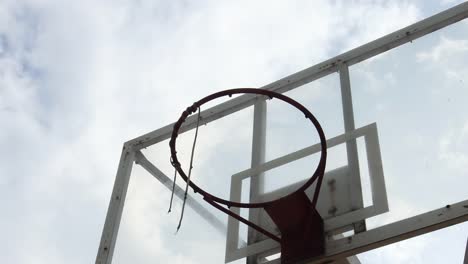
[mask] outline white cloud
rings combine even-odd
[[[421,240],[423,239],[412,239],[403,241],[399,243],[392,244],[364,254],[360,254],[359,257],[362,263],[383,263],[381,264],[390,263],[407,263],[420,264],[425,263],[423,260],[423,256],[424,250],[428,243],[427,239]]]
[[[0,136],[2,160],[0,164],[2,200],[0,207],[9,216],[0,220],[2,231],[8,239],[0,243],[2,263],[90,263],[94,259],[121,148],[124,141],[174,121],[182,109],[200,97],[213,91],[236,86],[260,86],[325,59],[344,48],[353,47],[415,21],[420,15],[416,5],[403,1],[394,1],[390,3],[340,2],[334,5],[326,1],[312,3],[307,1],[221,2],[186,3],[182,1],[3,1],[0,5],[0,116],[3,124]],[[189,257],[162,242],[167,221],[158,218],[166,209],[166,202],[154,197],[152,186],[143,181],[134,185],[140,196],[130,193],[122,234],[130,257],[140,253],[139,260],[153,261],[154,257],[188,263]]]
[[[343,38],[348,38],[344,46],[343,52],[383,36],[413,23],[420,19],[422,15],[420,9],[413,3],[406,1],[382,1],[380,4],[372,1],[363,1],[359,4],[354,6],[341,14],[340,25],[346,24],[345,30],[337,29],[340,32],[344,32]],[[383,54],[378,56],[380,57],[384,55]]]
[[[443,33],[435,44],[431,49],[417,53],[416,57],[419,63],[420,63],[435,76],[443,74],[443,83],[433,88],[433,93],[439,97],[444,98],[448,98],[448,103],[447,108],[452,110],[449,115],[446,115],[446,127],[445,131],[439,138],[438,158],[446,169],[450,171],[450,175],[462,175],[468,161],[468,155],[466,151],[468,144],[467,128],[468,124],[465,117],[457,110],[460,106],[464,107],[464,102],[460,101],[464,99],[466,94],[466,76],[468,69],[465,62],[468,54],[468,39],[448,37]],[[464,25],[460,25],[460,29],[465,29]]]
[[[422,62],[436,62],[447,61],[461,53],[468,52],[468,40],[462,39],[451,39],[441,35],[439,42],[437,46],[433,47],[431,51],[427,52],[421,52],[416,55],[418,60]]]
[[[466,152],[468,145],[468,121],[463,124],[458,128],[447,131],[439,140],[439,150],[438,154],[439,158],[445,165],[448,169],[459,173],[463,173],[466,168],[466,164],[468,164],[468,155]]]
[[[462,2],[458,0],[442,0],[441,3],[441,5],[453,5],[451,4]]]
[[[445,76],[447,82],[455,82],[460,84],[467,83],[466,75],[468,72],[468,68],[465,62],[468,52],[468,39],[454,39],[442,35],[436,45],[431,50],[418,53],[416,55],[417,60],[425,66],[423,67],[442,72]],[[436,90],[435,93],[440,93],[444,91]]]

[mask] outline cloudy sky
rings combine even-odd
[[[0,262],[5,263],[90,263],[94,262],[123,142],[173,122],[187,105],[211,92],[234,87],[259,87],[317,63],[455,5],[462,1],[227,1],[96,1],[0,0],[0,198],[1,218]],[[350,68],[357,128],[377,121],[391,212],[368,221],[370,227],[388,223],[466,199],[468,152],[468,120],[465,103],[468,99],[468,23],[464,21]],[[167,215],[168,191],[137,165],[133,173],[114,259],[116,263],[221,263],[224,257],[224,238],[189,210],[180,233],[174,237],[178,214]],[[211,179],[225,170],[231,174],[247,168],[249,161],[252,110],[247,110],[228,121],[201,129],[198,165],[208,173],[199,180],[209,187]],[[463,224],[360,255],[362,263],[461,263],[468,233],[468,224]],[[313,110],[329,137],[343,133],[338,75],[333,74],[287,94]],[[268,125],[269,129],[267,158],[273,158],[313,143],[304,143],[305,136],[289,137],[299,127],[278,107],[272,106]],[[165,172],[171,175],[167,143],[144,151]],[[223,188],[209,190],[223,192]]]

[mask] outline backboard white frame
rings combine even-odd
[[[348,67],[423,36],[462,20],[468,17],[468,3],[465,2],[454,7],[349,51],[260,88],[282,93],[294,89],[335,72],[339,72],[342,90],[343,108],[345,119],[345,133],[354,130],[354,121],[352,116],[346,117],[352,108],[351,92],[350,88]],[[331,242],[331,245],[327,245],[327,254],[320,259],[334,259],[344,257],[402,240],[410,237],[439,229],[468,220],[468,200],[453,205],[449,208],[443,208],[362,233],[358,233],[350,238],[346,238]],[[166,126],[129,141],[124,144],[99,246],[95,263],[111,264],[113,255],[132,168],[134,162],[143,160],[140,150],[170,138],[173,124]],[[262,99],[254,95],[243,95],[213,107],[202,112],[204,124],[208,123],[245,108],[253,105]],[[180,129],[180,134],[196,127],[196,117],[189,117]],[[162,172],[147,170],[160,180],[164,178]],[[354,152],[352,144],[346,150]]]
[[[378,136],[377,126],[376,122],[371,124],[341,135],[331,138],[327,140],[327,148],[329,149],[360,137],[364,137],[370,181],[372,204],[368,206],[354,210],[351,207],[349,212],[327,219],[323,216],[325,233],[351,225],[356,222],[375,216],[382,213],[388,212],[388,202]],[[239,238],[240,222],[229,216],[227,228],[227,240],[225,261],[226,263],[252,255],[267,252],[274,252],[279,251],[279,244],[272,239],[268,239],[240,247],[238,245],[242,244]],[[316,144],[264,163],[251,169],[248,169],[232,175],[231,180],[230,201],[240,201],[242,192],[242,181],[251,177],[251,175],[256,175],[311,155],[320,152],[320,144]],[[240,208],[232,207],[230,210],[240,216]]]

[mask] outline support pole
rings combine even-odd
[[[253,168],[264,163],[265,161],[266,128],[267,112],[267,104],[265,100],[258,99],[254,106],[253,133],[252,148],[251,167]],[[262,172],[253,176],[250,179],[250,202],[254,202],[258,201],[258,196],[263,192],[264,184],[264,173]],[[260,223],[261,209],[249,210],[249,221],[256,223]],[[248,232],[248,245],[258,241],[260,234],[255,230],[249,227]],[[248,257],[247,258],[247,264],[256,264],[258,255],[253,255]]]
[[[134,159],[134,152],[126,143],[123,148],[119,165],[107,213],[99,247],[95,264],[111,264],[118,232],[127,192],[129,181]]]
[[[464,264],[468,264],[468,239],[467,237],[467,242],[465,254],[464,260]]]
[[[349,185],[351,196],[351,204],[356,210],[363,208],[362,190],[359,163],[356,139],[351,139],[346,142],[346,148],[348,164],[350,171],[350,185]],[[350,81],[348,66],[344,63],[342,63],[338,66],[339,70],[343,115],[345,132],[348,133],[355,130],[354,114]],[[366,230],[365,220],[354,223],[354,232],[358,233]]]

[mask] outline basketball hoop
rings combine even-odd
[[[185,110],[174,125],[170,141],[171,163],[187,184],[197,193],[201,194],[204,200],[216,208],[253,228],[281,244],[281,263],[292,263],[324,253],[324,233],[323,220],[317,211],[316,206],[325,169],[327,153],[326,139],[322,128],[317,120],[307,108],[289,97],[269,90],[249,88],[239,88],[221,91],[210,95],[196,102]],[[254,94],[266,96],[271,99],[276,98],[293,106],[304,114],[305,118],[312,122],[319,136],[321,147],[321,153],[318,165],[311,177],[303,185],[293,192],[276,200],[257,203],[243,203],[226,200],[211,194],[199,187],[190,179],[182,168],[177,156],[176,143],[180,128],[189,115],[195,112],[205,103],[224,96],[231,96],[235,94]],[[263,208],[272,219],[281,232],[281,238],[275,235],[235,213],[229,210],[230,207],[249,208]],[[317,181],[312,201],[310,201],[304,191]]]

